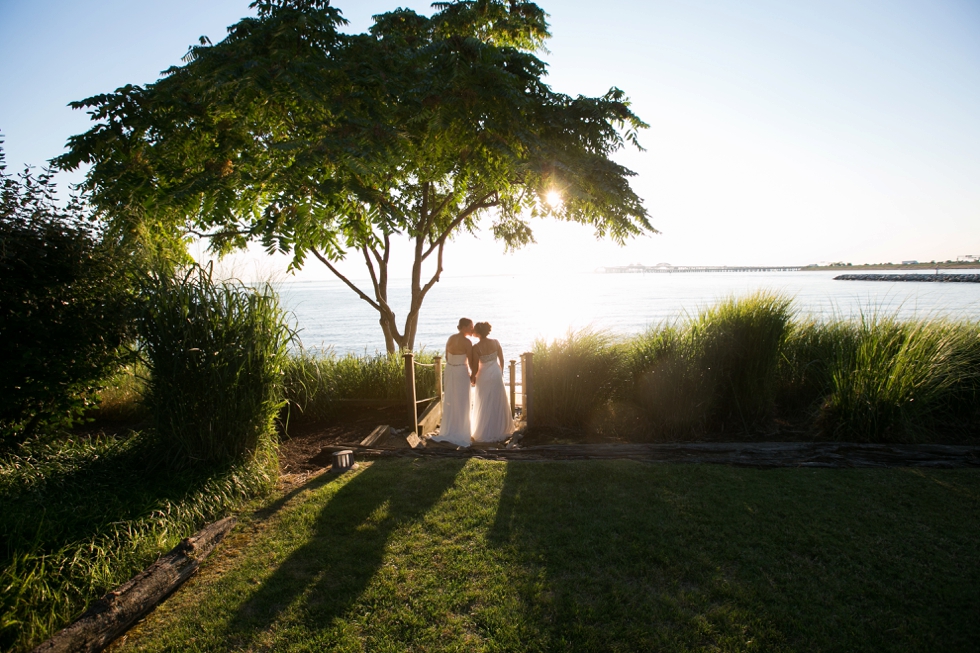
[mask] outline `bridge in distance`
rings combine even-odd
[[[625,266],[599,267],[595,272],[606,273],[637,274],[655,273],[659,274],[709,272],[773,272],[796,271],[802,270],[804,266],[674,266],[667,264],[660,264],[653,266],[645,266],[636,264]]]

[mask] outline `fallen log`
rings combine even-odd
[[[120,636],[194,574],[202,562],[237,522],[234,517],[226,517],[207,526],[192,537],[186,538],[172,550],[127,582],[93,603],[77,620],[34,649],[34,653],[99,652]]]

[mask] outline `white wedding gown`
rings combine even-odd
[[[496,354],[480,356],[479,371],[477,376],[473,404],[473,442],[498,442],[506,439],[513,433],[513,425],[510,408],[503,381],[503,374]]]
[[[471,446],[471,385],[466,354],[447,354],[447,364],[445,368],[444,381],[443,411],[438,435],[430,438],[435,441],[445,442],[459,446],[467,447]]]

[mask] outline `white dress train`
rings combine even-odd
[[[498,442],[506,439],[513,433],[513,425],[510,408],[503,381],[503,374],[496,354],[480,356],[479,370],[477,376],[473,404],[473,442]]]
[[[471,385],[466,354],[447,354],[447,363],[445,368],[444,383],[443,411],[438,435],[430,438],[435,441],[445,442],[459,446],[467,447],[471,446]]]

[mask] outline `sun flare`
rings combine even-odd
[[[552,208],[557,208],[561,206],[562,202],[562,197],[560,192],[556,190],[552,190],[547,193],[545,199],[548,205]]]

